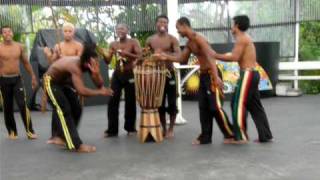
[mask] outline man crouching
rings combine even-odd
[[[112,90],[103,86],[103,80],[101,76],[99,67],[98,56],[95,50],[95,45],[85,45],[84,49],[80,57],[64,57],[52,63],[44,77],[44,84],[46,92],[54,109],[53,110],[54,115],[53,116],[54,122],[58,128],[58,132],[61,144],[65,144],[69,150],[74,150],[77,152],[85,152],[87,153],[96,151],[96,147],[89,145],[83,144],[79,136],[74,120],[71,108],[76,108],[70,106],[71,97],[70,99],[70,91],[67,89],[71,86],[75,88],[77,93],[82,96],[109,96],[113,94]],[[84,72],[89,72],[92,80],[99,89],[92,89],[85,87],[82,77]],[[69,60],[61,60],[66,58]],[[71,82],[67,80],[71,78]],[[77,96],[76,92],[73,96]]]

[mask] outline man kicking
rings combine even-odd
[[[178,111],[177,106],[177,83],[176,74],[174,66],[172,62],[166,62],[166,67],[168,71],[165,84],[162,104],[159,110],[159,115],[163,130],[163,135],[168,138],[172,138],[174,135],[174,128],[176,117]],[[151,48],[154,53],[164,53],[178,57],[181,51],[180,49],[178,40],[173,36],[168,33],[168,25],[169,21],[168,17],[164,15],[161,15],[156,18],[156,26],[157,32],[146,40],[146,46]],[[170,125],[168,131],[166,127],[166,111],[170,117]],[[166,108],[166,101],[167,100],[168,105]]]
[[[5,26],[1,28],[2,37],[4,41],[0,45],[0,85],[1,93],[3,100],[4,118],[6,127],[8,131],[8,138],[13,140],[18,138],[18,134],[14,117],[14,109],[13,98],[15,98],[17,104],[25,127],[28,139],[36,139],[37,137],[33,129],[29,110],[26,104],[26,96],[20,71],[20,63],[21,61],[27,71],[31,76],[33,90],[37,85],[37,80],[27,56],[25,49],[22,44],[13,41],[13,33],[11,27]]]
[[[193,31],[190,22],[186,17],[182,17],[177,21],[176,26],[179,34],[184,37],[188,38],[188,41],[181,54],[179,57],[173,56],[163,53],[159,53],[154,55],[156,59],[178,62],[187,62],[190,55],[192,53],[198,58],[200,65],[200,85],[198,97],[199,105],[200,119],[201,129],[201,133],[192,143],[196,145],[203,144],[208,144],[212,142],[213,117],[215,117],[218,125],[224,136],[224,142],[228,143],[232,140],[233,136],[232,128],[227,116],[225,112],[222,107],[221,96],[222,89],[223,85],[219,75],[214,57],[215,53],[211,48],[209,44],[204,37]]]
[[[260,100],[260,95],[258,87],[260,79],[259,73],[256,69],[257,64],[256,55],[256,50],[251,38],[246,32],[250,25],[250,21],[248,17],[244,15],[240,16],[233,17],[234,23],[232,29],[232,33],[236,40],[234,47],[231,54],[216,54],[214,58],[224,61],[234,61],[239,63],[240,69],[240,77],[238,80],[237,84],[232,100],[232,113],[234,129],[234,133],[235,143],[239,144],[248,143],[247,126],[247,111],[249,111],[256,126],[258,133],[259,138],[257,142],[270,142],[273,138],[265,111]]]
[[[93,146],[83,144],[79,136],[73,114],[72,113],[72,109],[82,107],[80,106],[71,106],[73,98],[70,98],[70,91],[66,89],[70,88],[68,79],[71,78],[73,87],[74,87],[79,95],[86,96],[99,96],[97,95],[108,96],[113,94],[112,90],[103,86],[103,80],[100,74],[98,56],[95,50],[95,46],[85,46],[81,57],[64,57],[54,62],[49,68],[44,77],[44,84],[46,92],[53,106],[53,119],[58,131],[59,137],[62,143],[60,144],[65,144],[69,150],[74,150],[78,152],[93,152],[97,149]],[[90,89],[85,86],[82,78],[83,72],[89,72],[93,81],[98,88],[99,89]],[[81,113],[81,110],[76,111]]]

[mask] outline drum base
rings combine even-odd
[[[145,143],[147,139],[149,143],[150,141],[150,136],[152,140],[158,143],[162,142],[163,141],[163,137],[158,110],[159,109],[142,109],[141,114],[140,128],[138,133],[138,137],[141,143]]]

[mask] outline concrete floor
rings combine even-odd
[[[196,146],[191,145],[192,139],[196,137],[200,131],[197,102],[183,102],[183,116],[188,120],[188,124],[176,127],[176,137],[172,140],[167,140],[160,144],[140,144],[136,137],[127,137],[122,128],[119,138],[105,139],[101,137],[107,125],[105,106],[86,107],[79,132],[84,142],[93,144],[97,146],[97,152],[92,154],[75,154],[45,143],[50,133],[50,113],[44,114],[37,112],[32,113],[34,126],[40,136],[39,140],[31,141],[26,140],[18,114],[16,114],[20,137],[18,141],[10,141],[6,139],[6,130],[3,123],[3,114],[1,114],[1,121],[0,146],[1,180],[120,180],[135,179],[139,180],[150,179],[188,179],[193,180],[197,179],[236,180],[272,180],[276,179],[283,180],[318,180],[320,176],[320,140],[319,136],[320,128],[319,122],[320,118],[320,96],[305,96],[298,98],[271,98],[263,100],[275,138],[275,142],[267,144],[256,144],[252,142],[247,145],[223,145],[221,134],[215,124],[214,131],[214,141],[212,145]],[[249,134],[252,140],[257,137],[256,131],[253,125],[253,121],[249,118]],[[225,108],[230,115],[229,101],[227,102]]]

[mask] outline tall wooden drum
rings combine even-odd
[[[135,66],[134,71],[136,98],[141,107],[141,111],[140,128],[138,134],[139,139],[143,144],[147,139],[151,138],[158,143],[162,141],[163,137],[158,110],[162,103],[163,96],[166,77],[166,69],[164,64],[161,64],[154,61],[148,60]]]

